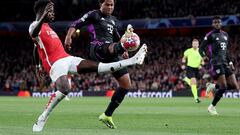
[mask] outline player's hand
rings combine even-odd
[[[129,57],[129,55],[127,51],[125,51],[122,55],[122,56],[124,59],[128,59]]]
[[[43,17],[46,17],[49,13],[51,9],[51,6],[54,4],[50,2],[51,3],[48,3],[44,10]]]
[[[183,64],[181,67],[182,70],[185,70],[186,68],[185,64],[184,66]]]
[[[205,56],[204,58],[203,56],[203,60],[204,64],[209,62],[209,58]]]
[[[231,71],[235,71],[235,68],[233,64],[230,64],[230,68],[233,70]]]
[[[72,38],[67,36],[65,39],[65,40],[64,44],[66,49],[69,51],[71,50]]]
[[[132,25],[130,24],[128,24],[127,29],[126,31],[130,33],[132,33],[134,30]]]
[[[42,82],[45,76],[44,72],[41,66],[39,65],[37,66],[36,67],[36,71],[35,69],[36,76],[39,82],[40,81],[41,83],[41,80]]]

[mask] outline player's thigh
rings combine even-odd
[[[89,54],[91,59],[93,60],[108,63],[106,62],[111,61],[111,59],[117,57],[117,56],[118,55],[114,56],[110,53],[109,49],[108,49],[111,44],[109,43],[105,43],[99,46],[100,45],[92,45],[90,48],[90,54]]]
[[[197,84],[197,80],[200,79],[199,69],[197,68],[193,68],[193,77],[191,79],[191,84]]]
[[[239,86],[237,82],[235,74],[231,74],[231,75],[227,77],[227,84],[231,86],[228,86],[233,89],[238,89],[239,91]]]
[[[51,67],[50,72],[50,77],[54,83],[55,82],[56,82],[57,79],[62,76],[67,75],[68,75],[68,72],[70,64],[69,65],[70,61],[69,57],[65,57],[65,58],[60,59],[55,62]]]
[[[78,67],[81,62],[85,60],[86,59],[84,59],[80,57],[78,57],[70,56],[70,61],[68,62],[69,64],[69,68],[68,72],[72,74],[77,74],[78,72]]]
[[[186,76],[190,79],[191,78],[195,78],[195,73],[192,67],[187,66],[186,71]]]
[[[227,88],[227,82],[225,74],[220,74],[222,75],[218,76],[218,83],[220,86],[220,88]]]

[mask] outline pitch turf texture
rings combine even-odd
[[[124,102],[121,106],[115,113],[113,118],[115,123],[118,127],[118,129],[110,129],[98,121],[98,117],[104,110],[108,104],[109,98],[103,97],[95,97],[73,98],[69,101],[64,100],[55,109],[49,119],[43,132],[39,133],[32,133],[32,126],[35,121],[44,108],[43,106],[47,103],[48,98],[28,98],[6,97],[0,97],[0,135],[28,135],[32,134],[43,135],[118,135],[240,135],[240,130],[239,126],[240,120],[240,99],[224,99],[219,103],[218,112],[222,115],[218,116],[210,116],[206,110],[207,107],[210,102],[210,99],[202,99],[202,103],[198,104],[194,102],[192,98],[174,98],[170,99],[142,98],[126,98]]]

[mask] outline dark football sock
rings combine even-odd
[[[225,89],[219,89],[216,93],[212,102],[212,105],[215,106],[216,106],[216,105],[222,97],[224,92],[227,90]]]
[[[119,87],[114,93],[111,99],[111,101],[108,106],[105,112],[105,115],[110,116],[112,116],[112,114],[116,108],[120,105],[128,91],[127,89],[121,88]]]

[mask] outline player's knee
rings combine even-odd
[[[68,94],[70,90],[70,86],[68,82],[63,82],[57,85],[57,89],[63,93],[63,94],[67,95]]]
[[[98,70],[98,63],[93,61],[88,60],[84,60],[77,66],[77,70],[79,74],[84,73],[97,72]]]
[[[121,84],[120,87],[124,88],[122,89],[127,89],[128,90],[132,89],[132,87],[131,83],[127,83],[125,84]]]

